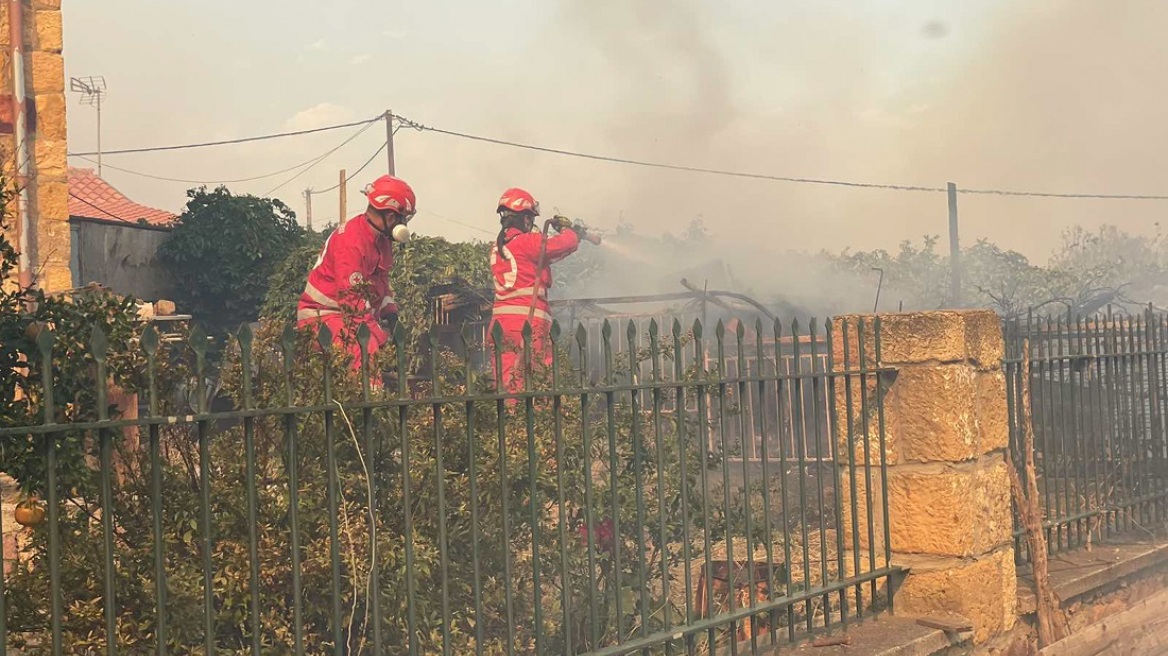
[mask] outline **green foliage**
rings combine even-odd
[[[433,285],[460,281],[473,288],[491,288],[492,284],[489,263],[490,244],[481,242],[450,243],[441,237],[413,237],[408,244],[396,247],[394,265],[390,275],[390,284],[399,307],[399,319],[406,329],[407,353],[411,354],[409,365],[415,372],[421,364],[422,355],[428,347],[424,342],[433,325],[433,314],[427,295]]]
[[[291,251],[301,243],[303,231],[296,223],[295,214],[279,200],[232,194],[225,186],[209,191],[204,187],[187,191],[188,202],[173,231],[159,249],[158,258],[177,282],[175,293],[177,302],[214,333],[227,332],[243,322],[255,320],[268,289],[269,279]]]
[[[302,243],[291,250],[270,277],[267,290],[259,315],[268,320],[287,321],[294,320],[298,301],[305,288],[306,277],[333,228],[329,228],[322,232],[306,232]]]
[[[644,615],[652,632],[685,618],[681,579],[690,559],[702,556],[704,534],[739,530],[741,510],[707,506],[703,466],[717,466],[719,455],[706,452],[695,424],[679,433],[673,418],[653,422],[652,401],[593,395],[586,407],[577,396],[532,402],[530,421],[522,404],[499,413],[495,401],[461,402],[332,410],[331,397],[348,403],[360,398],[359,383],[334,351],[325,358],[302,332],[287,342],[279,324],[265,324],[251,349],[230,348],[223,366],[225,394],[242,405],[245,371],[252,373],[250,402],[256,408],[325,405],[330,413],[265,414],[238,426],[205,426],[209,460],[200,460],[200,434],[193,426],[164,426],[156,462],[148,449],[126,454],[128,475],[114,482],[116,624],[123,653],[150,652],[157,638],[152,473],[159,467],[162,503],[158,507],[165,547],[168,641],[171,654],[199,653],[202,644],[204,503],[209,504],[216,652],[247,654],[251,639],[251,571],[258,566],[263,653],[291,654],[293,617],[290,478],[295,464],[302,585],[304,643],[308,654],[330,651],[336,625],[354,653],[371,653],[372,622],[380,621],[385,644],[403,646],[409,638],[407,608],[412,587],[420,653],[441,652],[444,603],[448,611],[452,652],[503,654],[510,634],[518,653],[560,653],[570,641],[577,653],[636,637]],[[63,512],[61,556],[66,653],[82,654],[104,646],[104,557],[98,498],[89,487]],[[30,562],[9,580],[10,630],[38,638],[14,644],[27,654],[45,653],[49,570],[46,531],[39,528],[25,553]],[[443,354],[436,385],[416,389],[418,396],[457,396],[468,391],[462,364]],[[367,589],[372,545],[376,545],[380,616],[372,618]],[[248,488],[256,485],[256,561],[250,557]],[[339,565],[340,623],[333,620],[333,549]],[[330,505],[330,464],[336,464],[336,507]],[[208,467],[209,497],[202,499],[200,469]],[[376,500],[370,540],[370,486]],[[474,378],[469,391],[490,391]],[[590,542],[579,521],[595,528]],[[579,372],[561,371],[567,380],[579,380]],[[338,536],[334,542],[329,521],[336,520]],[[671,350],[658,354],[669,367]],[[599,641],[592,639],[592,609]]]
[[[427,296],[432,286],[459,281],[476,288],[490,288],[489,245],[481,242],[452,243],[437,237],[414,236],[407,245],[395,245],[395,260],[390,275],[390,285],[399,307],[399,321],[405,326],[407,350],[411,355],[409,366],[412,371],[417,371],[428,348],[424,342],[433,324],[433,315]],[[300,247],[293,250],[269,281],[269,292],[265,299],[261,315],[266,319],[289,320],[295,317],[295,309],[309,270],[320,253],[328,233],[313,235]]]
[[[136,317],[136,300],[121,298],[99,289],[85,289],[70,295],[47,295],[39,289],[19,289],[12,278],[16,267],[16,252],[4,236],[0,234],[0,428],[41,424],[48,419],[61,423],[90,421],[98,419],[96,364],[92,344],[95,329],[104,333],[108,346],[106,363],[108,380],[115,388],[130,389],[141,387],[144,358],[136,342],[142,326]],[[0,470],[13,477],[26,495],[43,496],[45,492],[44,456],[47,438],[26,434],[0,438]],[[66,431],[57,442],[58,475],[64,487],[84,489],[94,483],[94,473],[84,460],[92,454],[92,441],[79,431]],[[51,417],[47,417],[43,385],[46,364],[37,340],[50,328],[53,359],[49,370],[54,400]]]

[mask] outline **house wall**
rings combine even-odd
[[[119,295],[131,295],[142,300],[154,301],[170,297],[171,281],[156,259],[157,249],[169,235],[169,231],[132,225],[122,225],[74,218],[72,222],[73,277],[71,285],[79,287],[97,281]]]
[[[37,284],[48,291],[67,289],[72,285],[69,223],[66,149],[66,111],[61,5],[60,0],[24,0],[25,60],[26,93],[35,116],[36,132],[29,135],[30,162],[29,201],[31,260]],[[10,103],[13,92],[12,69],[9,53],[8,2],[0,2],[0,92],[6,120],[11,121]],[[15,172],[14,138],[10,131],[0,135],[0,157],[7,180],[13,181]],[[16,208],[10,207],[5,233],[15,243]]]

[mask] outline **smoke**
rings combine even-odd
[[[610,152],[657,161],[775,174],[943,187],[948,180],[963,188],[1023,189],[1054,192],[1168,193],[1162,172],[1167,169],[1168,97],[1158,79],[1168,64],[1168,50],[1161,46],[1161,26],[1168,24],[1168,3],[1138,0],[1118,5],[1081,0],[980,5],[977,11],[944,7],[864,19],[827,5],[821,12],[793,6],[767,46],[753,42],[755,65],[746,68],[719,7],[696,0],[564,1],[559,22],[599,61],[606,82],[596,88],[609,106],[596,120]],[[570,206],[586,216],[611,217],[618,208],[640,234],[679,233],[692,218],[702,217],[711,235],[697,252],[656,254],[651,262],[605,267],[592,286],[609,294],[654,293],[688,267],[711,261],[727,262],[737,285],[764,298],[783,298],[829,312],[871,309],[878,275],[841,275],[807,252],[894,248],[901,240],[947,234],[945,194],[865,190],[732,179],[629,167],[613,167],[588,178],[590,194],[567,195]],[[1111,223],[1136,234],[1152,233],[1168,202],[1034,199],[962,194],[959,203],[963,244],[984,238],[1044,263],[1066,227]],[[896,292],[885,289],[885,299],[896,308]]]

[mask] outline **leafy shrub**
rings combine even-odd
[[[510,635],[519,653],[560,652],[568,641],[579,651],[601,647],[686,616],[676,597],[686,559],[701,556],[703,531],[722,532],[737,519],[703,503],[701,463],[716,464],[716,455],[705,453],[693,425],[680,437],[674,421],[652,422],[648,398],[634,408],[616,396],[592,395],[586,408],[577,395],[512,407],[492,401],[457,401],[464,392],[492,391],[446,352],[431,382],[414,391],[421,401],[360,407],[360,384],[336,352],[317,349],[312,337],[271,321],[228,351],[223,366],[224,393],[240,408],[320,408],[291,415],[269,412],[228,425],[206,422],[160,428],[156,463],[148,450],[127,454],[133,474],[113,483],[115,605],[119,647],[125,654],[152,651],[158,632],[154,522],[162,524],[167,642],[171,653],[202,653],[205,537],[204,511],[209,511],[213,638],[218,653],[248,653],[256,620],[264,653],[292,653],[295,604],[293,571],[300,571],[303,642],[309,654],[331,650],[337,632],[355,653],[370,653],[375,621],[385,645],[404,645],[410,639],[410,596],[420,652],[436,653],[447,638],[454,652],[506,653]],[[105,562],[99,496],[91,486],[72,499],[60,522],[67,653],[83,653],[104,646]],[[46,532],[38,529],[24,556],[28,563],[9,580],[10,628],[42,635],[47,619],[49,557]],[[380,607],[375,620],[367,584],[373,544],[378,556],[375,589]],[[292,546],[291,480],[295,477],[298,550]],[[44,639],[17,645],[32,655],[48,648]],[[261,615],[252,615],[253,561]],[[395,351],[387,348],[379,364],[392,367]],[[579,373],[564,369],[565,380],[579,380]],[[249,499],[254,483],[254,522]],[[436,395],[454,401],[429,403]]]
[[[242,323],[255,320],[268,289],[269,280],[291,250],[301,244],[304,232],[296,222],[295,214],[279,200],[232,194],[225,186],[211,190],[201,188],[189,190],[187,206],[167,239],[159,248],[158,258],[176,281],[175,294],[177,303],[216,334],[227,332]]]

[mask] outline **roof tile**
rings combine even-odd
[[[136,224],[143,219],[148,225],[165,226],[172,225],[177,217],[172,213],[138,204],[130,200],[101,178],[91,169],[69,168],[69,213],[71,217],[79,217],[105,221],[115,221]]]

